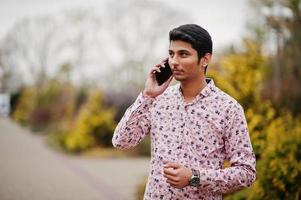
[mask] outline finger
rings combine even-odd
[[[162,63],[166,63],[168,61],[168,57],[164,59],[160,62]]]
[[[170,183],[170,187],[171,186],[178,189],[181,189],[184,188],[179,185],[171,185]]]
[[[162,60],[161,65],[164,69],[166,66],[167,61],[168,63],[168,58],[164,58],[166,59]]]
[[[154,67],[154,71],[156,71],[160,73],[161,72],[160,67],[156,67],[155,69]]]
[[[175,183],[171,181],[166,182],[171,186],[175,188],[180,189],[184,187],[181,187],[179,183]]]
[[[168,163],[163,166],[166,168],[172,168],[177,169],[181,167],[182,166],[176,163]]]
[[[178,173],[172,168],[164,168],[163,173],[164,171],[164,174],[172,176],[174,176]]]
[[[166,178],[168,179],[166,180],[172,180],[170,181],[178,182],[179,181],[177,177],[170,175],[166,174],[162,175]]]
[[[173,181],[169,179],[168,179],[165,181],[171,185],[171,186],[176,187],[178,186],[178,182]]]
[[[153,67],[160,68],[164,68],[165,66],[165,62],[162,62],[158,64]]]
[[[157,72],[159,72],[160,74],[161,71],[159,66],[155,66],[151,68],[150,73],[153,74]]]

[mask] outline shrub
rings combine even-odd
[[[301,187],[301,121],[300,117],[295,119],[288,113],[286,113],[281,116],[273,120],[271,124],[265,128],[266,134],[267,136],[261,156],[257,163],[257,179],[254,185],[249,188],[239,192],[232,196],[227,197],[227,200],[233,199],[234,200],[244,199],[251,200],[266,200],[273,199],[278,200],[284,199],[291,200],[300,199]]]
[[[13,119],[20,123],[24,125],[28,125],[32,130],[41,131],[46,133],[49,129],[57,127],[60,121],[66,118],[70,118],[73,112],[75,89],[69,84],[60,82],[54,79],[46,82],[43,85],[27,87],[21,91],[21,95],[20,96],[13,114]]]
[[[267,138],[266,147],[262,155],[262,159],[258,165],[259,170],[258,173],[258,179],[255,189],[259,191],[256,196],[251,194],[249,199],[283,199],[292,200],[300,198],[301,192],[301,118],[293,119],[292,115],[287,113],[275,120],[273,122],[267,129]]]
[[[114,117],[115,111],[111,108],[105,108],[103,105],[103,99],[102,95],[100,91],[92,91],[88,97],[88,101],[82,107],[79,112],[78,116],[75,121],[74,124],[66,134],[64,143],[65,147],[68,151],[74,152],[78,152],[94,146],[99,145],[105,147],[111,146],[111,141],[113,133],[115,126]]]
[[[15,107],[13,114],[12,112],[12,117],[14,120],[22,125],[26,125],[25,126],[29,124],[29,117],[34,108],[35,105],[33,99],[35,98],[36,94],[36,89],[33,87],[28,87],[21,90],[19,99],[17,103],[16,104],[16,109]]]

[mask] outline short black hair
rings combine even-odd
[[[207,30],[206,30],[200,26],[195,24],[185,24],[173,29],[169,32],[169,41],[181,40],[190,43],[195,50],[197,51],[199,60],[207,53],[213,54],[212,53],[212,40],[210,35]],[[205,74],[206,72],[207,66],[205,69]]]

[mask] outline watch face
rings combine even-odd
[[[192,172],[193,174],[190,180],[190,185],[195,187],[199,186],[200,182],[200,178],[199,171],[198,171],[194,169],[192,169]]]
[[[194,176],[194,177],[191,178],[190,183],[191,186],[198,186],[200,182],[200,181],[199,177]]]

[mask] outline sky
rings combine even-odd
[[[211,35],[213,42],[213,60],[220,57],[216,55],[223,54],[224,49],[230,46],[240,47],[241,40],[247,33],[246,25],[250,19],[249,18],[251,11],[249,3],[250,0],[229,0],[225,1],[219,0],[211,0],[209,1],[201,0],[148,0],[157,2],[171,8],[179,11],[184,14],[182,20],[188,19],[184,15],[189,15],[191,20],[186,23],[195,23],[200,25],[206,29]],[[4,39],[7,34],[17,22],[23,19],[48,15],[53,16],[59,16],[71,10],[85,9],[92,10],[98,14],[104,11],[107,2],[114,3],[121,3],[122,0],[118,1],[108,0],[0,0],[0,42]],[[86,76],[96,80],[103,79],[98,77],[112,77],[105,72],[112,69],[106,66],[119,66],[118,59],[118,54],[109,52],[108,56],[104,58],[100,56],[98,51],[94,51],[93,57],[84,57],[90,61],[80,65],[78,71],[74,70],[74,80],[85,80]],[[60,60],[57,56],[56,59],[48,59],[47,69],[51,75],[56,74],[60,66],[66,61],[65,56]],[[26,80],[31,80],[27,64],[23,64],[20,68]],[[161,55],[156,55],[150,63],[144,62],[146,68],[154,63],[163,53],[156,49],[156,53]],[[88,55],[94,49],[90,47],[84,51]],[[131,10],[123,9],[122,12],[131,15]],[[141,45],[139,42],[134,45]],[[165,36],[168,37],[168,31]]]
[[[249,11],[248,0],[229,0],[225,1],[217,0],[212,0],[208,1],[202,0],[187,0],[183,1],[173,0],[153,0],[165,4],[186,13],[189,13],[194,22],[204,27],[212,36],[215,47],[219,48],[240,42],[240,38],[245,34],[246,30],[247,16]],[[97,10],[101,10],[105,2],[110,0],[0,0],[0,40],[4,37],[15,22],[25,17],[29,17],[38,16],[46,14],[55,14],[68,9],[80,7],[94,8]]]

